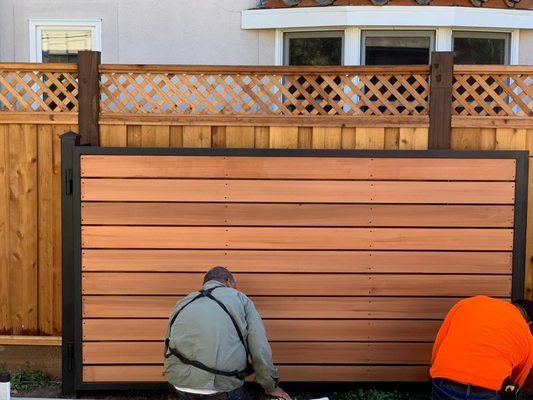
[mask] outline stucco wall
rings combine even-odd
[[[533,65],[533,30],[520,30],[519,51],[519,64],[528,65]]]
[[[102,19],[102,60],[106,63],[233,64],[274,64],[274,31],[241,31],[241,11],[256,6],[258,0],[0,0],[0,61],[29,61],[30,54],[29,43],[29,18]]]
[[[29,18],[84,19],[102,19],[102,58],[105,63],[208,64],[271,65],[275,63],[275,34],[273,30],[241,30],[241,10],[256,7],[258,0],[0,0],[0,61],[30,61]],[[522,30],[520,34],[519,53],[519,63],[533,65],[533,30]]]

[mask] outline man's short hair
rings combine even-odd
[[[533,321],[533,301],[529,300],[522,299],[514,301],[513,300],[513,304],[523,309],[527,315],[529,319],[529,321]]]
[[[222,266],[216,266],[207,272],[204,277],[204,284],[209,281],[214,280],[224,283],[228,280],[233,285],[235,284],[235,280],[231,272],[226,268]]]

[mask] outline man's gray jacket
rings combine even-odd
[[[166,337],[170,337],[170,347],[177,350],[189,360],[198,361],[209,367],[224,371],[243,370],[246,366],[246,353],[230,317],[216,302],[206,297],[200,297],[182,310],[171,327],[167,328]],[[209,281],[203,286],[204,290],[216,287],[212,292],[213,296],[225,305],[237,323],[244,338],[252,357],[252,363],[255,370],[255,380],[269,393],[276,387],[278,378],[277,373],[272,361],[272,352],[267,339],[263,323],[253,303],[246,295],[232,288],[228,288],[218,281]],[[165,359],[164,374],[172,385],[183,388],[213,390],[223,392],[231,391],[242,386],[243,382],[237,378],[214,374],[181,362],[176,356],[172,355]],[[200,293],[194,292],[176,304],[169,320],[170,322],[178,310]]]

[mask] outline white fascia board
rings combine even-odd
[[[388,27],[449,27],[482,28],[517,29],[533,29],[533,10],[496,9],[465,7],[423,6],[332,6],[328,7],[306,7],[271,9],[255,9],[242,11],[242,29],[276,29],[338,27],[349,26],[371,27],[375,26]]]

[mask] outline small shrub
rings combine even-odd
[[[48,376],[45,372],[37,370],[38,371],[14,371],[10,372],[11,376],[11,383],[12,391],[15,392],[26,391],[31,388],[47,385],[50,380]]]

